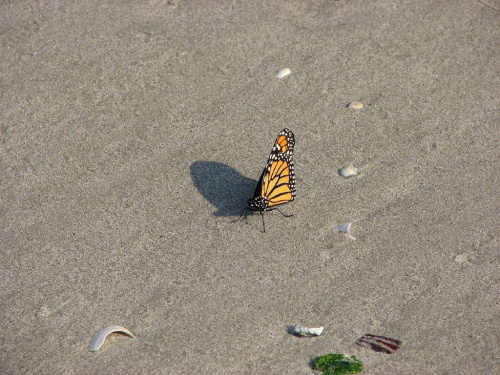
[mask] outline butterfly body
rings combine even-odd
[[[293,201],[296,196],[296,188],[293,157],[293,153],[295,142],[293,133],[289,129],[285,128],[279,134],[274,144],[266,165],[255,190],[253,198],[249,199],[247,209],[258,211],[262,214],[265,211],[275,210],[279,205]]]

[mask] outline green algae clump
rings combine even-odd
[[[323,375],[339,375],[356,374],[362,372],[363,368],[363,363],[354,356],[349,357],[343,354],[336,353],[334,354],[327,354],[317,358],[313,360],[312,368],[315,370],[323,371]]]

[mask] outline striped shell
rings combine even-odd
[[[319,327],[315,327],[311,328],[302,326],[302,325],[297,324],[290,327],[289,332],[294,335],[298,336],[309,337],[318,336],[322,334],[324,329],[324,327],[323,326]]]

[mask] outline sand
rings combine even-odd
[[[472,1],[210,1],[154,0],[147,2],[17,1],[0,4],[1,108],[0,374],[315,374],[310,359],[328,353],[345,353],[363,360],[365,374],[492,374],[499,370],[500,287],[500,171],[500,3],[494,0]],[[266,234],[259,214],[236,222],[262,171],[277,133],[286,126],[294,132],[297,199],[281,209],[290,219],[274,211],[265,214]],[[402,340],[402,349],[389,356],[354,344],[366,332]],[[97,353],[88,352],[90,340],[101,328],[116,324],[129,328],[137,337],[111,336]],[[294,324],[326,327],[323,336],[307,339],[290,336],[286,328]],[[352,164],[362,169],[360,175],[344,180],[337,171]],[[355,241],[336,233],[333,228],[349,220]],[[292,73],[280,80],[275,73],[287,67]],[[346,108],[353,101],[363,103],[363,109]]]

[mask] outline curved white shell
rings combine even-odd
[[[359,168],[357,168],[351,165],[345,168],[340,169],[339,172],[340,175],[345,178],[350,178],[350,177],[358,175],[361,171],[361,169]]]
[[[288,68],[282,68],[284,69],[280,69],[276,74],[276,77],[279,78],[283,78],[291,73],[291,70]]]
[[[117,332],[125,334],[133,338],[135,337],[133,333],[127,329],[123,327],[116,325],[112,325],[114,326],[109,326],[101,330],[95,335],[90,344],[89,349],[90,352],[97,351],[102,346],[107,336],[112,333]]]
[[[350,239],[355,240],[357,239],[351,235],[350,232],[350,228],[352,224],[351,222],[347,222],[336,227],[335,230],[336,231],[343,234]]]
[[[322,334],[324,329],[324,327],[323,326],[319,327],[308,328],[298,324],[294,325],[290,328],[290,333],[300,336],[318,336]]]

